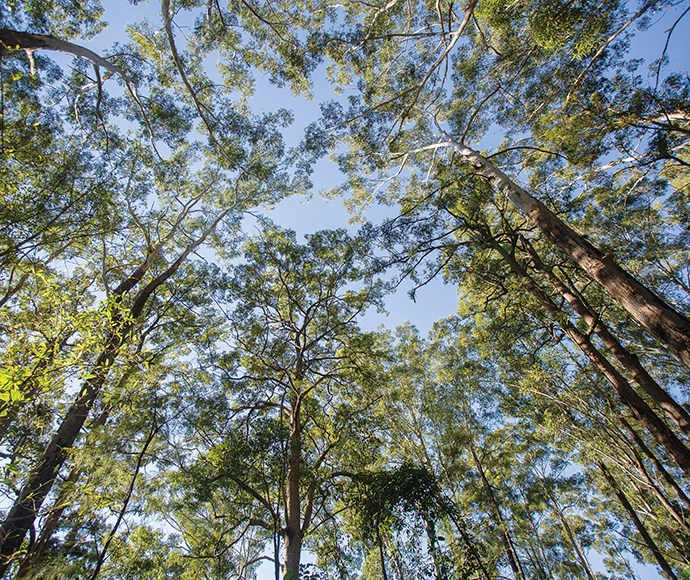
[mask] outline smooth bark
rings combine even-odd
[[[112,74],[117,74],[127,82],[131,82],[128,76],[118,67],[92,51],[86,48],[50,35],[33,34],[0,27],[0,54],[4,54],[10,50],[23,50],[29,52],[37,50],[45,50],[61,52],[74,57],[85,58],[93,64],[104,68]]]
[[[441,147],[450,147],[460,156],[473,164],[477,172],[493,184],[498,190],[502,191],[515,206],[529,217],[547,238],[601,285],[626,310],[645,328],[666,345],[673,354],[690,368],[690,321],[634,278],[610,257],[603,254],[584,238],[567,225],[543,204],[510,179],[492,163],[476,151],[444,134],[447,142],[437,145]]]

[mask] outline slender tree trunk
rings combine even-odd
[[[634,390],[627,381],[611,364],[591,342],[588,336],[584,334],[564,316],[560,309],[553,301],[532,279],[523,267],[499,244],[493,241],[487,242],[501,254],[517,275],[522,278],[527,290],[543,305],[555,321],[559,323],[566,334],[594,364],[602,374],[615,389],[623,403],[630,408],[636,418],[664,448],[684,472],[690,476],[690,451],[675,434],[644,400]]]
[[[123,520],[133,493],[137,478],[149,447],[161,427],[157,424],[156,411],[154,407],[154,416],[151,428],[142,448],[137,457],[137,462],[127,490],[117,519],[110,531],[101,551],[94,571],[91,576],[91,580],[96,580],[103,564],[107,556],[110,545],[116,534],[119,527]]]
[[[666,560],[656,544],[649,534],[636,512],[628,500],[624,493],[618,486],[615,480],[608,470],[603,462],[599,462],[599,466],[606,479],[631,519],[632,519],[638,531],[643,538],[647,546],[653,554],[667,580],[677,580],[677,578]]]
[[[689,510],[690,508],[690,499],[679,485],[654,454],[644,442],[637,432],[632,428],[625,418],[621,418],[620,421],[633,438],[635,442],[642,451],[650,460],[654,466],[666,482],[674,491],[678,497]]]
[[[289,428],[290,432],[288,464],[286,491],[285,562],[284,576],[285,580],[298,580],[301,554],[302,531],[301,527],[300,478],[302,433],[301,416],[301,401],[299,396],[295,395],[291,411]]]
[[[584,551],[579,541],[573,532],[558,501],[555,497],[552,497],[557,514],[575,551],[580,562],[584,569],[589,580],[596,580],[595,575],[591,567]]]
[[[648,472],[643,460],[635,448],[631,448],[638,470],[647,484],[647,486],[663,505],[668,513],[673,517],[683,530],[690,540],[690,525],[687,523],[685,515],[681,510],[668,499],[661,489],[657,486]]]
[[[530,218],[544,235],[580,267],[605,288],[607,292],[645,328],[665,344],[674,355],[690,368],[690,321],[630,275],[611,258],[602,254],[599,250],[569,227],[543,204],[511,180],[499,169],[479,153],[456,141],[446,134],[447,143],[456,153],[474,165],[478,173],[486,178],[509,198],[513,204]]]
[[[649,374],[639,361],[638,357],[624,348],[608,328],[592,310],[582,297],[570,290],[551,269],[546,267],[528,240],[522,238],[536,268],[545,274],[554,287],[567,301],[584,322],[588,324],[591,330],[597,334],[607,348],[611,351],[618,361],[630,374],[633,379],[673,420],[684,433],[690,434],[690,414],[669,395]]]
[[[467,533],[465,529],[465,525],[460,517],[451,510],[448,511],[448,516],[454,524],[470,554],[475,560],[475,562],[481,570],[485,580],[492,580],[491,576],[485,566],[483,561],[472,540]]]
[[[440,561],[435,523],[430,514],[424,511],[423,516],[429,553],[431,554],[436,580],[445,580],[447,577],[447,572],[442,562]]]
[[[489,499],[499,530],[504,548],[508,558],[510,566],[513,572],[515,580],[526,580],[526,578],[516,550],[508,531],[507,527],[502,515],[498,501],[486,476],[482,465],[477,456],[473,446],[471,443],[469,448],[476,467],[479,472],[483,487]]]
[[[528,520],[534,533],[534,537],[538,551],[534,549],[536,559],[539,565],[540,572],[543,578],[549,580],[551,579],[553,575],[548,563],[548,559],[544,553],[543,548],[542,541],[540,537],[538,528],[535,524],[531,514],[528,510]]]
[[[382,578],[384,580],[388,580],[388,576],[386,571],[385,554],[384,547],[382,537],[380,531],[380,527],[381,509],[379,509],[377,513],[376,524],[377,545],[378,547]]]
[[[67,488],[63,488],[57,497],[42,527],[41,532],[37,540],[31,547],[27,555],[21,564],[15,578],[22,578],[26,576],[32,568],[39,564],[43,557],[48,544],[68,504],[66,500],[68,495]],[[75,472],[65,479],[66,484],[76,480],[81,472]]]

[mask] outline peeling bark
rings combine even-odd
[[[594,279],[626,310],[647,330],[665,344],[668,348],[681,362],[690,368],[690,321],[634,278],[611,258],[605,255],[561,220],[543,204],[510,179],[499,169],[479,153],[444,134],[447,142],[438,146],[451,147],[457,154],[474,165],[478,174],[482,175],[507,197],[518,209],[528,216],[546,237]]]

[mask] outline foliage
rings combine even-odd
[[[672,41],[687,12],[678,1],[560,0],[437,2],[292,2],[163,0],[157,17],[134,1],[126,37],[104,49],[97,35],[108,28],[100,1],[17,0],[0,5],[0,492],[7,511],[0,532],[0,573],[39,578],[252,578],[260,562],[272,562],[276,575],[352,579],[634,578],[630,559],[653,563],[670,579],[690,565],[688,476],[687,365],[666,337],[641,321],[624,292],[611,291],[597,271],[638,283],[682,323],[690,312],[688,153],[690,80],[676,65]],[[357,220],[375,203],[385,218],[352,234],[345,230],[317,230],[304,241],[258,214],[290,195],[308,194],[316,162],[330,154],[345,178],[326,195],[341,195]],[[459,289],[459,316],[438,322],[427,339],[409,325],[365,333],[358,322],[406,277],[414,282],[412,296],[437,276]],[[321,93],[324,74],[335,92],[292,150],[285,145],[293,114],[286,109],[256,110],[257,78],[308,97]],[[664,27],[667,43],[649,64],[631,55],[642,34]],[[303,549],[319,557],[316,565],[299,564]]]

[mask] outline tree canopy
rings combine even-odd
[[[669,580],[690,577],[690,78],[681,41],[690,9],[682,0],[348,1],[161,0],[160,4],[54,0],[0,1],[0,292],[0,578],[195,578],[250,580],[260,573],[282,579],[635,579],[637,564],[648,564]],[[411,284],[411,299],[431,302],[441,281],[458,289],[457,315],[435,322],[427,338],[409,323],[364,331],[367,313],[386,310],[386,297]],[[332,231],[310,222],[303,241],[282,221],[280,201],[315,191],[348,207],[353,223]],[[295,127],[293,107],[309,107],[310,123]],[[128,21],[118,33],[109,20]]]

